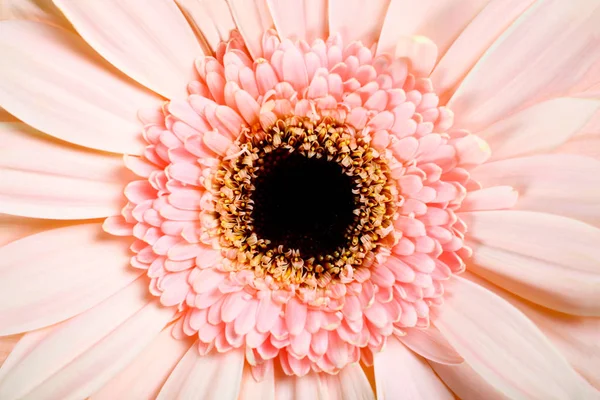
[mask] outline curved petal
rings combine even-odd
[[[577,315],[600,316],[600,230],[584,223],[563,217],[547,214],[518,211],[486,211],[460,214],[469,227],[468,244],[473,250],[471,270],[491,281],[529,300],[546,307]]]
[[[263,36],[266,31],[273,27],[273,21],[268,9],[266,0],[257,0],[250,3],[245,0],[227,0],[233,17],[237,27],[244,40],[249,52],[254,59],[260,58],[263,54],[262,43]]]
[[[476,284],[456,276],[445,284],[446,290],[445,303],[434,321],[438,328],[472,368],[488,382],[505,395],[511,398],[595,398],[598,394],[570,365],[533,323],[527,317],[501,298]]]
[[[587,134],[575,136],[554,151],[557,153],[580,155],[595,158],[596,160],[600,160],[600,135],[596,134]]]
[[[236,399],[240,391],[244,361],[244,353],[239,349],[233,349],[224,353],[219,353],[215,350],[206,355],[200,356],[196,343],[187,352],[176,366],[158,395],[157,400],[168,400],[176,398],[187,399],[207,400]]]
[[[439,379],[424,359],[414,353],[402,344],[394,337],[389,337],[385,347],[382,352],[375,354],[374,359],[375,376],[378,400],[395,399],[398,394],[402,394],[402,398],[407,400],[436,399],[454,399],[452,393]]]
[[[430,326],[425,329],[411,328],[405,329],[407,335],[398,337],[398,340],[410,349],[422,357],[428,360],[443,364],[459,364],[465,361],[447,341],[435,326]]]
[[[29,20],[42,22],[53,25],[59,26],[66,29],[73,29],[60,10],[53,5],[52,0],[4,0],[0,6],[0,20],[12,19]]]
[[[12,336],[0,337],[0,366],[2,366],[4,362],[7,358],[21,337],[21,335],[10,335]]]
[[[129,81],[99,56],[78,36],[62,29],[31,21],[1,21],[0,52],[3,57],[0,72],[0,105],[23,121],[37,129],[69,142],[96,149],[124,153],[140,154],[144,151],[140,125],[136,117],[138,109],[159,104],[158,98]]]
[[[482,129],[494,122],[513,113],[526,106],[544,98],[555,97],[568,93],[597,60],[600,52],[600,42],[597,38],[600,33],[600,3],[586,0],[560,1],[540,0],[521,15],[500,37],[489,49],[470,72],[447,104],[455,113],[455,127],[468,129],[472,131]]]
[[[371,0],[367,2],[359,0],[329,0],[328,7],[329,31],[331,35],[340,34],[345,44],[355,41],[361,41],[365,46],[369,47],[376,42],[380,34],[385,16],[391,0]],[[391,52],[393,55],[394,46]]]
[[[247,363],[244,368],[240,392],[239,400],[275,400],[275,386],[273,368],[268,369],[262,378],[262,380],[258,381],[254,378],[251,372],[250,366]]]
[[[112,154],[100,153],[58,142],[22,123],[0,123],[0,188],[0,212],[29,217],[63,219],[83,219],[105,217],[118,214],[125,202],[123,190],[127,182],[133,178],[124,165],[121,157]]]
[[[13,337],[19,336],[20,338],[10,352],[1,366],[0,371],[0,382],[4,381],[4,377],[11,371],[11,369],[24,359],[28,354],[52,332],[55,327],[53,326],[32,331],[25,334],[10,336]],[[0,339],[1,340],[7,339],[5,337]]]
[[[170,326],[164,329],[136,358],[136,359],[92,396],[91,400],[112,400],[120,398],[141,400],[145,399],[150,400],[155,399],[164,383],[176,365],[190,348],[193,343],[188,339],[175,339],[172,334],[172,330]]]
[[[375,396],[366,375],[364,371],[358,363],[353,363],[343,368],[337,375],[333,375],[325,373],[320,375],[321,382],[325,386],[328,393],[328,400],[374,400]]]
[[[327,389],[321,380],[318,373],[313,372],[301,377],[295,375],[291,376],[285,375],[281,372],[275,376],[275,399],[280,400],[328,400],[328,394]]]
[[[482,286],[500,296],[517,308],[539,327],[541,331],[545,334],[567,359],[576,370],[598,389],[600,389],[600,375],[598,369],[600,362],[600,343],[597,339],[600,332],[600,318],[581,317],[568,315],[544,308],[524,300],[492,284],[476,275],[467,273],[464,277]]]
[[[293,40],[304,40],[311,44],[316,39],[326,39],[328,31],[328,15],[327,17],[328,4],[327,0],[266,0],[276,28],[279,34],[283,38],[289,38]]]
[[[592,158],[573,155],[554,154],[531,156],[487,163],[478,167],[472,171],[472,177],[486,187],[500,185],[507,185],[512,187],[520,194],[515,209],[526,210],[545,212],[575,218],[588,223],[596,225],[600,224],[600,204],[598,200],[600,193],[600,161]]]
[[[436,92],[441,95],[440,99],[445,102],[451,93],[489,47],[511,24],[519,16],[536,0],[491,0],[485,6],[469,23],[466,27],[450,45],[439,61],[431,75],[431,79]]]
[[[47,230],[62,227],[73,224],[75,222],[67,221],[62,221],[38,219],[22,217],[5,214],[0,214],[0,247],[19,239]]]
[[[377,47],[377,53],[393,53],[397,40],[402,37],[418,35],[428,37],[438,46],[439,54],[444,54],[447,48],[464,28],[490,0],[422,0],[418,1],[390,0]],[[363,14],[360,9],[357,14],[360,18]]]
[[[510,398],[504,395],[488,383],[479,375],[465,362],[461,364],[447,365],[429,361],[430,366],[441,379],[456,395],[460,399],[474,399],[497,400],[510,400]]]
[[[85,40],[106,59],[129,76],[143,85],[168,98],[187,98],[187,84],[195,77],[194,60],[204,55],[191,28],[178,8],[172,0],[153,0],[152,7],[138,0],[105,0],[101,1],[53,0]]]
[[[505,159],[532,153],[552,150],[564,143],[582,129],[600,108],[600,100],[571,98],[556,98],[535,105],[500,121],[482,131],[477,133],[481,138],[485,139],[493,150],[490,161]]]
[[[59,322],[78,314],[92,307],[127,285],[140,275],[141,271],[129,267],[129,258],[128,243],[103,233],[100,223],[88,223],[50,230],[12,242],[0,249],[0,336],[32,330]]]
[[[126,301],[111,298],[88,312],[56,326],[46,338],[9,371],[0,385],[0,392],[3,399],[78,398],[85,398],[95,392],[132,361],[160,332],[173,316],[175,309],[161,306],[155,301],[142,305],[149,300],[145,298],[146,288],[134,282],[133,286],[139,286],[137,299],[132,299],[132,306]],[[120,297],[120,293],[114,297]]]
[[[19,122],[19,120],[14,116],[1,107],[0,108],[0,122]]]
[[[226,0],[201,1],[195,0],[175,0],[195,29],[202,34],[202,36],[212,51],[216,52],[218,45],[222,42],[226,42],[230,37],[231,31],[236,28]]]

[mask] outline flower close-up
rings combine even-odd
[[[214,399],[222,400],[513,399],[600,399],[600,0],[4,0],[0,10],[0,399]]]

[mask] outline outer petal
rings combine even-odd
[[[79,219],[104,217],[118,214],[124,203],[123,189],[130,175],[124,166],[120,156],[90,151],[86,149],[61,143],[21,123],[0,123],[0,141],[3,145],[0,149],[0,212],[31,217],[65,219]]]
[[[51,135],[70,142],[97,149],[117,152],[141,154],[143,150],[141,128],[136,116],[138,109],[158,104],[158,98],[129,81],[102,59],[76,35],[62,29],[31,21],[1,21],[0,52],[3,58],[0,70],[0,105],[31,126]]]
[[[51,0],[4,0],[0,5],[0,20],[12,19],[31,20],[38,21],[62,27],[66,29],[71,29],[71,26],[64,16],[54,5]]]
[[[92,400],[112,400],[120,398],[126,399],[147,400],[155,399],[164,383],[176,365],[190,348],[192,344],[190,340],[173,338],[171,327],[167,327],[153,340],[151,344],[140,353],[136,359],[91,397]]]
[[[226,0],[201,1],[195,0],[175,0],[179,6],[186,15],[194,28],[201,33],[203,37],[212,51],[216,51],[218,47],[219,43],[227,41],[230,37],[230,33],[235,28],[235,24]]]
[[[504,395],[488,383],[479,375],[465,362],[461,364],[448,365],[435,363],[430,361],[429,363],[435,372],[452,391],[457,395],[459,399],[474,399],[497,400],[509,400],[509,397]]]
[[[577,315],[600,316],[600,237],[600,229],[591,226],[578,221],[549,214],[513,211],[490,211],[459,214],[464,218],[470,229],[469,244],[473,249],[473,265],[470,270],[503,287],[527,299],[550,308]]]
[[[574,368],[599,390],[600,388],[600,372],[597,367],[600,363],[600,343],[597,339],[600,332],[600,318],[579,317],[567,315],[538,306],[508,292],[475,275],[467,273],[465,277],[502,297],[522,312],[538,326],[568,360]]]
[[[318,373],[312,372],[302,377],[296,376],[288,376],[281,373],[275,376],[275,398],[278,400],[324,400],[328,399],[327,389],[320,379]]]
[[[0,248],[0,335],[6,335],[35,329],[56,323],[78,314],[90,308],[133,281],[142,272],[129,267],[128,243],[102,233],[101,223],[87,223],[47,231],[18,240]]]
[[[368,47],[375,43],[379,36],[390,0],[371,0],[367,2],[356,0],[329,0],[328,8],[329,18],[329,31],[332,35],[338,33],[342,36],[344,43],[349,43],[353,41],[361,41],[364,45]]]
[[[496,39],[509,27],[511,23],[527,9],[536,0],[491,0],[485,6],[474,18],[451,44],[431,74],[431,78],[437,93],[442,94],[441,99],[445,100],[452,90],[458,85],[473,66]]]
[[[462,83],[448,104],[455,113],[455,127],[468,127],[471,131],[484,128],[494,122],[526,106],[544,98],[559,96],[569,92],[598,59],[600,43],[597,38],[600,33],[600,3],[586,0],[561,1],[541,0],[527,10],[492,46],[475,66]]]
[[[422,35],[432,40],[438,47],[440,54],[444,53],[448,47],[462,30],[485,5],[490,0],[427,0],[417,1],[391,0],[386,14],[377,48],[378,53],[393,53],[397,40],[404,36]]]
[[[295,40],[304,40],[310,43],[316,39],[323,39],[327,37],[328,30],[327,9],[329,3],[325,0],[267,0],[268,7],[273,18],[276,29],[281,37],[288,38]]]
[[[437,327],[477,373],[504,394],[511,398],[534,398],[553,399],[576,398],[596,398],[598,394],[568,363],[556,349],[531,321],[511,305],[487,290],[460,277],[455,277],[446,283],[445,304],[435,321]]]
[[[343,368],[337,375],[325,374],[320,375],[321,380],[329,395],[328,400],[373,400],[375,397],[372,389],[364,371],[358,363],[353,363]]]
[[[488,142],[493,151],[491,161],[509,158],[530,153],[554,150],[581,130],[600,108],[600,100],[569,98],[557,98],[537,104],[498,122],[477,134]]]
[[[176,398],[194,400],[192,399],[205,400],[236,399],[240,390],[244,361],[244,353],[238,349],[234,349],[221,354],[215,351],[201,357],[195,344],[193,345],[183,357],[175,368],[158,395],[157,400],[168,400]]]
[[[13,335],[0,338],[0,366],[2,365],[9,355],[21,337],[21,335]]]
[[[435,326],[430,326],[425,329],[412,328],[406,329],[406,336],[397,337],[399,341],[416,353],[426,359],[444,364],[459,364],[465,361],[447,341]]]
[[[244,369],[239,400],[275,400],[275,386],[273,370],[271,362],[271,369],[267,370],[262,378],[262,380],[258,381],[252,375],[249,365],[247,363]]]
[[[204,55],[190,27],[174,2],[170,0],[153,0],[151,6],[137,0],[105,0],[101,1],[53,0],[86,41],[106,59],[125,73],[145,86],[168,98],[187,97],[186,87],[194,76],[194,59]]]
[[[86,342],[96,332],[79,336],[64,332],[72,325],[76,323],[78,319],[71,320],[58,326],[47,338],[50,343],[41,342],[39,350],[35,349],[16,367],[21,366],[25,379],[10,379],[12,370],[5,379],[7,383],[6,390],[10,394],[2,397],[6,399],[20,398],[25,399],[53,398],[70,399],[86,398],[102,386],[127,365],[154,339],[173,316],[174,309],[160,306],[157,302],[151,302],[145,306],[97,342]],[[41,371],[43,367],[56,368],[57,364],[52,363],[52,352],[61,353],[58,358],[64,360],[74,356],[68,363],[56,373],[21,398],[17,391],[21,388],[20,384],[34,380],[31,374],[32,368],[37,368]],[[98,321],[98,317],[80,327],[79,329],[92,329],[92,321]],[[79,355],[75,355],[74,351],[79,346],[85,351]],[[37,363],[32,362],[34,358],[40,361]],[[82,342],[73,342],[77,338]],[[26,366],[28,362],[33,366]],[[20,370],[16,368],[12,371]]]
[[[585,222],[596,225],[600,225],[600,205],[598,201],[600,194],[600,161],[588,157],[553,154],[518,158],[488,163],[481,166],[472,171],[472,177],[485,186],[509,185],[519,192],[519,198],[515,207],[516,209],[546,212],[579,219]]]
[[[383,351],[374,355],[374,366],[378,400],[395,399],[399,395],[408,400],[435,399],[453,399],[452,393],[440,380],[431,369],[425,360],[414,353],[402,344],[394,337],[389,337]]]
[[[250,3],[245,0],[228,0],[231,11],[237,26],[243,38],[250,53],[255,60],[263,55],[262,42],[264,33],[273,26],[273,22],[267,6],[266,0],[257,0]]]
[[[5,214],[0,214],[0,246],[3,246],[11,242],[42,231],[61,227],[73,224],[71,221],[65,221],[45,220],[21,217]]]

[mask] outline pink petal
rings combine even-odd
[[[428,76],[432,70],[437,60],[438,52],[436,44],[428,38],[423,36],[414,36],[410,37],[401,37],[397,40],[395,50],[395,57],[400,58],[407,58],[411,63],[411,70],[415,75],[422,76]]]
[[[600,108],[600,101],[591,99],[557,98],[537,104],[498,122],[477,134],[488,142],[493,151],[491,161],[500,160],[530,153],[553,150],[580,131]]]
[[[579,219],[585,222],[596,225],[600,225],[600,209],[598,202],[596,187],[600,187],[600,161],[588,157],[569,155],[553,154],[518,158],[488,163],[479,167],[472,171],[472,177],[485,186],[506,185],[512,186],[519,194],[519,199],[515,207],[519,209],[546,212]]]
[[[406,335],[398,338],[401,342],[416,353],[428,360],[443,364],[461,364],[464,360],[446,340],[435,326],[431,326],[425,329],[412,328],[406,329]]]
[[[239,400],[275,400],[275,385],[273,373],[272,362],[271,363],[271,368],[263,375],[261,380],[257,381],[253,376],[249,365],[245,366],[243,374]]]
[[[295,335],[299,334],[304,328],[306,323],[307,315],[307,306],[294,297],[292,297],[288,302],[286,306],[285,315],[286,324],[290,334]]]
[[[447,106],[455,112],[455,126],[459,128],[465,127],[473,131],[485,128],[494,122],[538,100],[567,93],[596,60],[600,45],[596,39],[600,31],[600,26],[597,22],[600,11],[600,4],[583,0],[564,2],[541,2],[530,8],[518,18],[510,28],[506,30],[479,61],[469,73],[449,102]],[[569,15],[569,18],[556,19],[551,16]]]
[[[313,372],[301,377],[295,375],[289,376],[281,373],[275,376],[275,399],[313,400],[318,399],[323,399],[325,395],[324,389],[321,385],[319,379],[319,375]]]
[[[204,55],[194,36],[193,32],[174,2],[166,0],[155,1],[151,7],[147,7],[134,0],[108,0],[101,2],[81,2],[65,0],[54,0],[56,4],[86,41],[97,51],[110,62],[129,76],[145,86],[168,98],[187,97],[186,86],[193,79],[194,59]]]
[[[48,1],[30,0],[11,0],[3,3],[3,10],[2,20],[6,19],[29,20],[44,22],[51,25],[55,25],[65,29],[72,29],[71,25],[62,14],[58,8]]]
[[[127,285],[138,277],[142,271],[129,268],[129,242],[102,233],[101,223],[87,223],[47,231],[12,242],[0,249],[0,296],[1,300],[0,323],[1,329],[0,334],[4,335],[31,330],[59,322],[85,311]]]
[[[448,42],[449,48],[442,56],[431,75],[432,82],[438,93],[454,90],[467,73],[496,39],[501,34],[506,30],[514,20],[519,17],[535,0],[493,0],[485,4],[483,10],[477,14],[473,18],[455,40]]]
[[[263,56],[262,41],[264,33],[273,26],[273,21],[267,7],[266,0],[258,0],[250,4],[254,6],[252,8],[246,0],[230,0],[228,3],[232,14],[238,29],[243,37],[248,50],[254,59],[256,59]]]
[[[8,372],[7,376],[0,384],[1,397],[20,397],[26,394],[35,398],[46,396],[54,398],[84,398],[89,396],[105,384],[119,371],[125,367],[154,339],[173,316],[173,309],[158,306],[154,301],[144,306],[144,287],[140,285],[109,299],[88,312],[56,326],[47,337]]]
[[[144,399],[155,398],[174,367],[188,350],[192,344],[190,340],[175,339],[172,334],[172,327],[166,327],[126,368],[113,378],[96,393],[91,397],[95,400],[112,400],[116,398]]]
[[[374,359],[375,376],[378,398],[394,398],[398,393],[402,393],[402,398],[407,400],[434,399],[454,399],[452,394],[430,368],[426,361],[411,351],[392,336],[388,338],[384,351],[375,354]]]
[[[494,186],[489,188],[468,192],[467,195],[461,204],[460,211],[475,211],[492,210],[509,209],[514,207],[517,202],[519,193],[510,186]]]
[[[504,300],[476,284],[456,276],[445,284],[446,290],[444,307],[435,320],[436,325],[445,337],[473,369],[496,388],[511,398],[527,397],[538,398],[581,398],[596,396],[595,391],[583,378],[576,373],[557,350],[530,320]]]
[[[501,400],[510,400],[510,398],[504,395],[479,375],[466,363],[450,365],[438,364],[434,362],[428,362],[435,372],[450,389],[461,399],[472,399]]]
[[[374,400],[375,396],[363,368],[356,362],[345,367],[336,375],[324,373],[320,375],[321,384],[325,387],[330,399],[357,400]]]
[[[329,30],[331,34],[340,33],[344,43],[350,43],[354,41],[361,41],[365,46],[369,47],[377,41],[385,15],[390,0],[373,0],[366,2],[358,0],[330,0],[328,4],[329,20]]]
[[[137,119],[137,111],[141,108],[160,104],[160,100],[155,96],[124,79],[121,74],[109,65],[87,46],[81,38],[71,33],[49,25],[26,21],[1,21],[0,52],[4,55],[0,72],[0,105],[28,124],[46,133],[73,143],[96,149],[140,155],[143,149],[140,125]],[[15,42],[19,43],[19,47],[13,47]]]
[[[62,221],[50,220],[36,219],[14,216],[6,214],[0,214],[0,246],[3,246],[9,243],[17,240],[40,232],[73,224],[71,221]],[[130,228],[128,232],[132,232]]]
[[[453,40],[490,0],[446,0],[442,7],[437,0],[411,1],[392,0],[387,10],[377,48],[377,53],[393,53],[397,40],[403,36],[421,35],[430,39],[439,47],[440,55],[444,53]]]
[[[206,41],[212,51],[216,52],[221,42],[225,42],[230,39],[230,32],[236,28],[228,6],[226,1],[219,1],[199,2],[195,0],[176,0],[177,3],[189,18],[188,19],[192,25],[202,33],[202,36]]]
[[[204,356],[200,355],[194,344],[182,358],[173,371],[157,396],[157,400],[169,400],[177,398],[185,399],[192,398],[199,398],[209,400],[236,399],[240,391],[244,361],[244,353],[240,350],[232,350],[222,353],[212,352]]]
[[[471,246],[473,250],[473,264],[471,270],[500,286],[540,305],[575,315],[600,316],[600,275],[597,261],[600,257],[600,230],[584,223],[555,215],[528,212],[510,211],[490,211],[465,214],[471,231],[470,239],[475,241]]]
[[[268,0],[267,3],[276,28],[281,38],[289,38],[293,40],[304,40],[311,44],[316,39],[324,39],[327,35],[327,2],[322,0]]]

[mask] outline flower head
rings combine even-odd
[[[8,183],[0,187],[7,224],[22,225],[25,217],[77,221],[63,227],[29,222],[39,233],[22,239],[14,227],[0,253],[3,282],[0,335],[27,332],[0,371],[0,398],[59,397],[194,398],[296,397],[373,398],[366,372],[374,368],[375,388],[381,398],[413,392],[417,398],[471,397],[479,389],[488,396],[583,398],[598,396],[598,375],[592,367],[573,356],[581,347],[564,343],[566,313],[579,316],[580,323],[598,330],[598,283],[600,255],[594,245],[600,237],[594,205],[598,193],[584,190],[594,177],[568,184],[561,168],[569,164],[577,171],[600,169],[596,158],[543,152],[580,152],[572,135],[597,128],[593,117],[600,105],[595,96],[600,8],[592,2],[521,1],[512,8],[494,1],[460,6],[456,24],[433,22],[450,18],[437,9],[386,1],[367,3],[321,2],[203,2],[162,0],[142,9],[135,0],[97,4],[55,0],[54,14],[44,14],[45,22],[6,21],[0,47],[9,60],[0,72],[0,104],[25,123],[4,123],[1,132],[11,147],[0,165]],[[565,52],[558,67],[540,68],[558,51]],[[529,60],[530,53],[545,46],[550,48]],[[34,128],[72,144],[49,139]],[[582,39],[567,50],[563,42]],[[570,210],[556,204],[574,200]],[[575,26],[564,34],[565,20]],[[543,20],[565,12],[569,17]],[[11,12],[25,9],[16,1]],[[132,387],[138,377],[144,389]],[[30,157],[39,150],[41,162]]]

